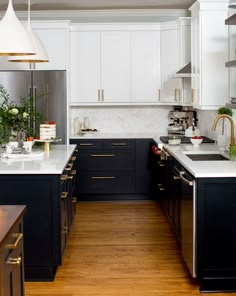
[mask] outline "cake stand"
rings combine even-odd
[[[51,143],[63,141],[62,140],[61,138],[57,138],[53,139],[43,139],[45,140],[36,139],[33,141],[38,142],[44,143],[44,151],[50,151],[51,149]]]

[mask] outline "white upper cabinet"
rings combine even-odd
[[[158,27],[156,30],[150,31],[135,31],[131,32],[131,54],[132,74],[131,72],[132,80],[132,102],[153,102],[158,103],[160,100],[161,76],[160,49],[160,31]]]
[[[169,22],[167,23],[163,23],[161,27],[161,95],[160,102],[165,103],[178,104],[182,102],[182,88],[183,90],[182,81],[180,78],[173,79],[173,76],[176,72],[180,65],[179,58],[180,55],[179,50],[178,37],[177,22]]]
[[[71,26],[71,56],[70,102],[71,105],[84,104],[149,104],[159,104],[160,74],[160,34],[159,25],[139,25],[117,24],[97,25],[81,24]]]
[[[101,81],[100,80],[100,32],[87,31],[83,31],[71,30],[71,52],[70,54],[71,58],[70,85],[71,99],[74,102],[88,103],[99,102],[99,93]]]
[[[109,31],[105,32],[101,32],[101,78],[100,99],[103,102],[114,102],[118,103],[123,102],[130,102],[131,94],[131,71],[130,48],[130,32],[122,31]]]
[[[224,62],[228,60],[228,30],[224,23],[228,15],[228,1],[212,2],[201,0],[201,2],[196,1],[190,8],[192,20],[191,27],[191,47],[192,69],[192,102],[194,107],[202,109],[216,109],[225,104],[228,99],[228,72]]]
[[[66,21],[38,22],[32,22],[32,27],[34,31],[38,36],[44,45],[47,51],[49,58],[49,62],[43,63],[36,63],[35,68],[39,70],[64,70],[68,69],[69,51],[69,26],[70,22]]]

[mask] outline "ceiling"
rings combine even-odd
[[[40,10],[87,10],[118,9],[188,9],[196,0],[31,0],[31,11]],[[27,9],[27,4],[28,0],[12,0],[14,10],[19,11],[23,11]],[[0,11],[5,11],[7,6],[8,0],[1,0]]]

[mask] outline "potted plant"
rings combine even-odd
[[[222,114],[226,114],[230,116],[232,116],[233,112],[232,114],[232,109],[225,107],[220,107],[217,111],[217,112],[219,115]],[[224,135],[224,128],[225,120],[226,119],[222,118],[222,135]]]

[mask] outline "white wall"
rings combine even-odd
[[[167,135],[168,117],[168,113],[171,107],[150,106],[119,106],[111,107],[82,107],[72,108],[70,114],[70,135],[73,136],[74,135],[73,124],[75,118],[79,117],[79,119],[82,123],[84,117],[87,116],[90,118],[91,128],[95,128],[99,130],[104,133],[125,133],[151,133],[155,135]]]

